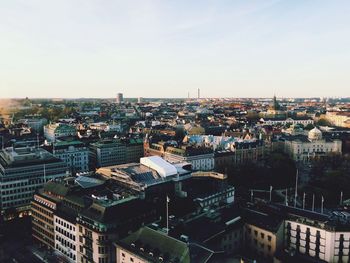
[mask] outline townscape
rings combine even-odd
[[[58,0],[0,0],[0,263],[350,263],[350,0],[345,0],[200,0]]]
[[[98,263],[157,262],[350,262],[350,98],[236,98],[200,98],[200,89],[196,98],[172,99],[126,98],[120,93],[113,99],[1,99],[0,151],[0,262],[94,262]]]

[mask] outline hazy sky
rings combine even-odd
[[[326,0],[224,0],[161,0],[157,1],[145,0],[61,0],[57,1],[43,0],[0,0],[0,97],[114,97],[117,92],[123,92],[125,97],[180,97],[195,96],[199,87],[203,97],[271,97],[275,92],[277,96],[350,96],[350,1]]]

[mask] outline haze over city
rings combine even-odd
[[[48,1],[1,1],[0,18],[0,98],[45,97],[114,97],[118,91],[129,97],[187,97],[189,92],[191,97],[196,97],[200,87],[202,97],[271,97],[274,93],[281,97],[306,97],[349,96],[350,26],[350,1],[281,1],[277,0],[257,1],[78,1],[65,0],[54,2]]]

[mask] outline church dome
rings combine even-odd
[[[308,135],[308,139],[312,141],[319,140],[323,139],[322,138],[322,133],[319,129],[315,127],[314,129],[313,127],[313,129],[309,131]]]

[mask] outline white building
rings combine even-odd
[[[334,222],[327,216],[315,213],[308,212],[308,215],[304,217],[299,215],[293,219],[285,220],[285,246],[289,251],[305,255],[317,259],[332,263],[345,262],[349,262],[350,244],[350,229],[346,223],[343,225],[337,220]],[[349,218],[350,214],[345,213]]]
[[[307,137],[305,136],[291,136],[286,139],[285,144],[285,151],[290,154],[291,157],[296,161],[302,161],[306,162],[312,159],[328,155],[333,153],[336,154],[342,154],[342,144],[341,140],[335,139],[327,139],[323,138],[322,133],[318,128],[313,128],[315,129],[310,130]]]
[[[56,214],[54,216],[54,227],[55,245],[55,249],[58,253],[62,255],[70,262],[77,262],[77,246],[76,248],[77,240],[77,231],[75,223],[73,217],[71,221],[67,221],[67,216],[62,217]]]
[[[280,125],[293,124],[291,125],[301,124],[305,126],[310,125],[308,124],[314,125],[314,120],[310,118],[295,118],[297,119],[289,118],[282,118],[284,119],[276,118],[261,118],[260,121],[262,124],[267,125]]]
[[[103,131],[109,132],[110,131],[121,131],[122,129],[122,128],[121,124],[111,124],[104,122],[100,122],[96,123],[93,123],[89,124],[89,128],[92,130]]]
[[[53,124],[49,124],[45,126],[44,127],[44,135],[47,140],[51,142],[57,141],[56,140],[57,138],[73,136],[75,136],[77,135],[76,128],[70,125],[64,124],[57,123]]]
[[[341,127],[350,128],[350,112],[332,111],[327,111],[326,115],[325,116],[328,121],[333,125],[339,127]]]
[[[79,141],[63,141],[61,142],[57,142],[53,144],[53,155],[58,158],[62,160],[66,163],[68,167],[76,172],[85,172],[89,170],[89,149],[85,145],[85,144]]]
[[[207,153],[188,155],[182,154],[177,152],[178,149],[173,147],[168,147],[164,155],[164,159],[172,163],[180,163],[184,162],[191,163],[193,172],[194,171],[210,171],[214,169],[215,165],[214,157],[214,153],[213,152]],[[175,148],[176,154],[174,151]]]

